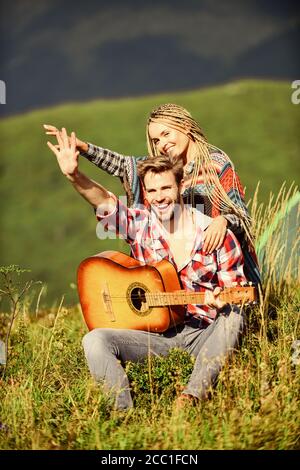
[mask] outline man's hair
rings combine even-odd
[[[167,156],[161,156],[154,158],[148,158],[137,163],[137,167],[138,175],[144,184],[144,179],[146,174],[150,171],[156,174],[162,173],[168,171],[172,171],[175,177],[176,182],[178,186],[183,178],[183,164],[182,159],[172,160]]]

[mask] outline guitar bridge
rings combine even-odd
[[[101,292],[104,306],[105,313],[109,316],[111,322],[115,322],[117,320],[113,311],[111,297],[107,283],[104,284],[104,290],[103,288]]]

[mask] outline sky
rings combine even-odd
[[[0,0],[0,36],[1,40],[0,63],[0,78],[6,85],[6,106],[0,106],[0,116],[9,115],[70,101],[145,95],[160,92],[194,89],[247,77],[283,79],[293,81],[300,77],[299,51],[300,9],[296,2],[274,0],[225,0],[165,0],[146,2],[135,0],[72,0]]]

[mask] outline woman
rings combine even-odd
[[[149,156],[168,155],[174,158],[182,158],[184,162],[184,176],[183,197],[185,202],[191,204],[201,210],[213,219],[205,234],[204,251],[210,253],[222,245],[227,228],[231,229],[237,237],[242,247],[245,261],[245,274],[247,279],[256,283],[261,282],[256,255],[253,246],[251,235],[251,221],[245,204],[243,189],[230,159],[223,151],[208,143],[204,133],[188,111],[182,107],[174,104],[164,104],[153,110],[149,117],[146,130],[148,150]],[[110,174],[120,178],[126,191],[129,205],[133,206],[143,203],[143,189],[137,174],[137,161],[147,157],[137,157],[125,156],[77,139],[77,148],[83,156],[100,168]],[[45,125],[47,135],[57,135],[59,131],[53,126]]]

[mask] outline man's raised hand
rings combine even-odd
[[[76,136],[74,132],[71,133],[71,137],[68,137],[65,127],[56,134],[58,145],[54,145],[48,141],[47,144],[48,146],[56,156],[58,163],[63,174],[69,179],[73,181],[77,173],[78,169],[78,162],[79,152],[76,148]]]

